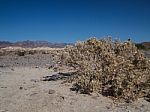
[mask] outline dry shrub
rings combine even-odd
[[[100,40],[97,40],[96,38],[92,38],[84,42],[77,42],[75,46],[66,46],[65,51],[61,54],[60,61],[61,59],[61,64],[69,66],[74,68],[78,74],[76,78],[74,78],[74,88],[79,91],[83,93],[87,93],[89,94],[93,92],[97,92],[102,94],[106,96],[110,96],[115,99],[124,101],[128,102],[136,100],[137,98],[145,96],[149,94],[150,84],[150,64],[148,60],[144,56],[135,46],[131,41],[123,42],[123,43],[116,41],[112,41],[111,38],[104,39]]]
[[[25,56],[26,51],[25,53],[25,51],[20,51],[22,50],[16,52],[18,56]]]

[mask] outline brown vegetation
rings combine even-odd
[[[100,93],[106,96],[110,96],[118,101],[123,101],[130,102],[136,100],[137,98],[149,95],[150,89],[150,64],[148,60],[144,57],[143,53],[141,53],[131,41],[124,42],[122,43],[117,41],[113,41],[109,38],[107,39],[97,40],[96,38],[92,38],[84,42],[79,42],[74,46],[67,46],[64,51],[60,56],[60,60],[59,64],[65,65],[71,67],[73,67],[78,75],[72,79],[70,80],[74,82],[74,88],[82,93],[87,93],[89,94],[93,92]]]

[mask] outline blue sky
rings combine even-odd
[[[101,38],[110,35],[114,38],[120,38],[121,40],[125,40],[129,38],[136,42],[146,41],[150,41],[150,0],[0,0],[0,41],[11,41],[34,40],[44,40],[52,42],[75,42],[78,40],[85,40],[90,37],[96,36],[97,38]]]

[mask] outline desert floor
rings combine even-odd
[[[41,80],[43,76],[52,75],[57,73],[50,69],[48,69],[48,66],[52,64],[51,57],[47,54],[43,54],[39,55],[16,56],[0,56],[0,112],[114,112],[150,112],[150,102],[147,101],[143,99],[139,99],[139,100],[131,104],[130,103],[126,104],[124,103],[114,104],[112,100],[109,98],[105,97],[101,95],[92,95],[80,94],[70,90],[71,86],[71,84],[67,83],[63,83],[63,80],[51,81],[43,81]]]

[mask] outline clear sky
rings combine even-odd
[[[121,40],[125,40],[130,37],[133,41],[137,42],[146,41],[150,41],[150,0],[0,0],[0,41],[11,41],[34,40],[44,40],[52,42],[75,42],[78,40],[85,40],[90,37],[96,36],[97,37],[104,37],[110,35],[114,38],[120,38]]]

